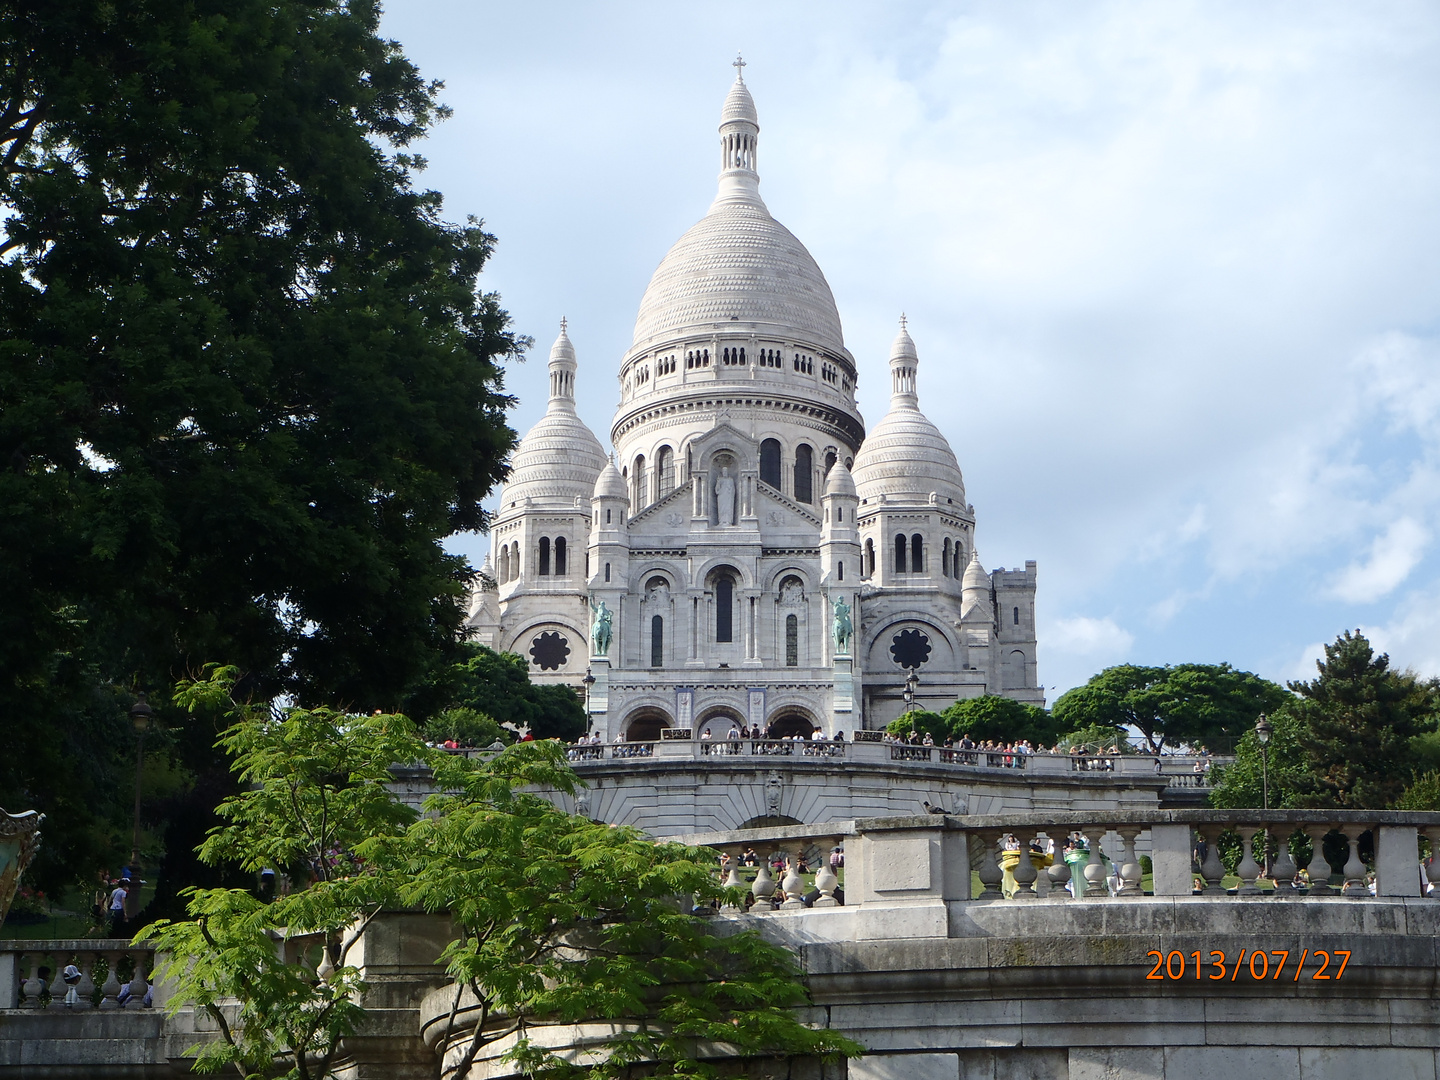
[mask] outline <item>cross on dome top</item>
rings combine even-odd
[[[743,67],[747,66],[741,55],[737,52],[737,59],[731,63],[737,69],[737,80],[743,83]]]

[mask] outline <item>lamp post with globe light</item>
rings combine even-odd
[[[586,673],[582,681],[584,686],[586,721],[586,731],[587,737],[592,729],[593,719],[591,712],[591,692],[596,679],[591,669],[587,668]]]
[[[1262,809],[1268,812],[1268,767],[1267,746],[1273,732],[1273,727],[1263,712],[1259,717],[1255,726],[1255,733],[1260,746],[1262,758]],[[1270,877],[1270,856],[1268,838],[1268,834],[1264,851],[1264,868],[1266,877]]]
[[[905,679],[904,699],[906,703],[906,710],[907,716],[913,712],[919,683],[918,674],[912,669]]]

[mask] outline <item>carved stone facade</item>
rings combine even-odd
[[[581,686],[587,669],[595,676],[588,695],[594,725],[608,738],[654,739],[664,727],[725,735],[732,725],[766,726],[785,734],[881,727],[904,711],[906,676],[917,675],[916,706],[942,709],[957,698],[992,693],[1043,703],[1036,667],[1035,565],[986,573],[974,548],[975,517],[954,451],[918,406],[918,353],[903,320],[890,354],[891,410],[869,433],[856,405],[857,363],[845,346],[837,307],[823,274],[801,242],[771,216],[758,191],[758,116],[746,84],[737,77],[722,111],[720,188],[708,213],[665,255],[642,300],[631,347],[619,367],[620,397],[608,456],[574,411],[576,355],[564,325],[551,352],[550,409],[518,448],[496,517],[484,583],[473,600],[471,624],[481,642],[529,659],[533,679]],[[603,646],[592,635],[597,618],[607,622]]]

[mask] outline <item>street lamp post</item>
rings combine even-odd
[[[596,679],[591,669],[587,667],[586,673],[582,681],[584,685],[586,721],[586,733],[589,734],[592,726],[591,705],[591,691]]]
[[[136,702],[129,710],[129,715],[137,737],[137,756],[132,841],[129,871],[134,885],[126,897],[126,919],[134,918],[139,906],[140,884],[139,851],[141,794],[141,784],[143,768],[144,741],[153,713],[152,707],[148,705],[145,693],[140,693]]]
[[[1255,732],[1260,746],[1262,758],[1262,808],[1268,812],[1268,765],[1267,746],[1274,729],[1263,712],[1259,717],[1255,726]],[[1267,839],[1265,845],[1263,861],[1266,878],[1270,876],[1270,856],[1267,830]]]
[[[914,710],[919,681],[918,674],[913,670],[906,676],[904,698],[906,705],[907,716]]]

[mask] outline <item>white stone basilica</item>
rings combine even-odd
[[[801,242],[771,216],[758,191],[758,112],[739,74],[722,110],[720,188],[707,214],[672,247],[650,280],[620,372],[620,401],[611,430],[612,456],[575,413],[576,353],[564,325],[551,351],[549,410],[519,444],[493,525],[493,546],[472,604],[470,626],[481,643],[528,658],[533,680],[587,687],[592,723],[607,738],[654,739],[658,729],[710,730],[722,738],[734,722],[787,734],[881,728],[904,711],[907,675],[918,707],[942,709],[958,698],[993,693],[1043,704],[1036,666],[1035,565],[986,573],[979,560],[961,470],[949,443],[918,408],[916,348],[903,319],[889,356],[892,387],[890,411],[868,434],[854,398],[858,376],[826,278]]]

